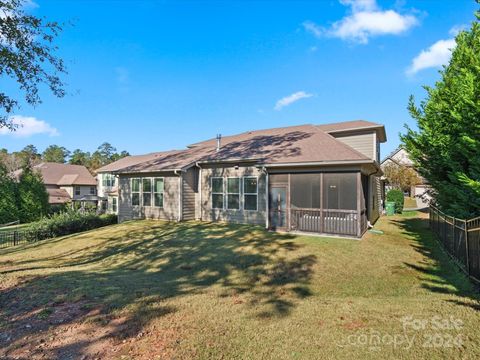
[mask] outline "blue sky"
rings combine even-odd
[[[405,124],[414,125],[406,109],[409,94],[414,94],[419,100],[425,95],[421,85],[432,84],[438,77],[439,64],[447,62],[455,31],[471,22],[477,6],[473,0],[413,1],[334,0],[316,1],[112,1],[37,0],[27,8],[34,14],[63,22],[73,22],[75,26],[67,26],[58,40],[59,54],[66,62],[70,73],[66,77],[68,95],[60,100],[43,91],[43,103],[34,109],[24,105],[17,113],[16,121],[25,123],[23,130],[13,135],[0,130],[0,146],[14,151],[32,143],[41,151],[50,144],[92,151],[105,140],[119,149],[135,154],[179,148],[221,133],[225,135],[256,129],[311,123],[324,123],[358,119],[364,119],[385,124],[389,141],[381,147],[383,156],[399,144],[398,136]],[[16,93],[14,84],[1,79],[3,89]]]

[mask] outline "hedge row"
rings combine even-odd
[[[28,241],[35,241],[67,235],[114,224],[118,222],[116,215],[109,214],[103,215],[98,215],[94,213],[83,213],[76,211],[66,211],[68,212],[57,213],[30,224],[25,235]]]
[[[401,190],[395,189],[389,190],[386,196],[388,202],[394,202],[395,204],[395,213],[401,214],[403,212],[404,202],[404,194]]]

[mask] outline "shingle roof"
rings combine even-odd
[[[47,188],[47,192],[49,197],[48,202],[51,204],[63,204],[69,202],[71,199],[70,195],[63,189],[51,188]]]
[[[174,152],[175,151],[168,151],[164,152],[157,152],[141,155],[133,155],[122,158],[114,162],[104,166],[96,170],[97,173],[110,172],[114,172],[126,167],[127,167],[148,161],[153,160],[166,154]]]
[[[151,172],[186,168],[196,162],[218,162],[252,160],[265,164],[320,162],[345,162],[358,161],[371,162],[371,159],[335,138],[314,125],[301,125],[288,127],[251,131],[235,135],[222,137],[220,150],[216,152],[216,139],[211,139],[194,144],[187,149],[155,154],[155,158],[143,162],[135,160],[127,166],[121,167],[121,164],[115,163],[116,172],[122,173]]]
[[[61,186],[74,185],[96,185],[96,180],[90,173],[86,167],[79,165],[74,165],[57,163],[45,162],[34,166],[34,169],[40,171],[43,181],[47,185],[57,185]]]

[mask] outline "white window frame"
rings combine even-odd
[[[258,176],[244,176],[242,179],[242,188],[243,192],[242,196],[243,202],[243,210],[246,211],[258,211],[258,207],[259,187],[259,183]],[[256,209],[245,209],[245,196],[248,195],[255,195],[257,200],[256,201]],[[256,179],[256,193],[246,193],[245,190],[245,179]]]
[[[142,178],[141,178],[135,177],[137,178],[131,178],[130,186],[131,192],[131,206],[140,207],[142,204],[142,200],[140,194],[142,194]],[[139,180],[139,188],[138,192],[134,192],[133,189],[133,181],[135,180]],[[138,205],[134,205],[133,202],[133,195],[134,193],[138,193],[139,195],[139,203]]]
[[[81,194],[81,187],[77,185],[78,186],[74,186],[74,195],[76,196],[80,196]],[[77,192],[78,189],[78,194]]]
[[[238,176],[232,176],[234,177],[229,177],[225,178],[227,179],[225,186],[226,186],[225,191],[226,195],[226,199],[225,208],[228,210],[240,210],[242,209],[241,202],[241,198],[242,190],[241,185],[242,187],[241,180],[242,178]],[[238,193],[229,193],[228,190],[228,180],[230,179],[238,179]],[[238,208],[229,208],[228,204],[228,200],[229,194],[236,195],[238,195]]]
[[[141,192],[142,196],[141,197],[141,201],[142,207],[153,207],[152,202],[153,204],[153,178],[149,177],[142,177],[141,180]],[[150,205],[145,205],[144,202],[143,193],[144,195],[143,186],[143,181],[145,180],[150,180],[150,185],[151,189],[150,194]]]
[[[210,196],[211,205],[212,209],[219,209],[223,210],[226,208],[225,199],[225,179],[224,177],[212,176],[210,181],[211,191],[211,198]],[[222,179],[222,193],[216,192],[213,191],[213,180],[215,179]],[[213,205],[213,195],[222,195],[222,207],[220,208],[214,208]]]
[[[90,195],[96,195],[96,187],[94,186],[90,186],[90,187],[89,191]],[[93,189],[93,193],[92,191]]]
[[[165,187],[165,178],[163,177],[156,177],[152,178],[152,203],[153,203],[152,207],[163,209],[164,207],[165,198],[164,200]],[[163,183],[163,191],[161,192],[156,192],[155,189],[155,180],[157,179],[162,179]],[[157,194],[162,194],[162,206],[159,206],[155,205],[155,195]]]
[[[112,211],[115,213],[117,213],[118,207],[118,201],[117,197],[112,197]]]

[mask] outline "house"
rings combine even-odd
[[[96,191],[97,183],[95,179],[90,173],[87,168],[83,166],[48,162],[43,162],[33,167],[34,171],[38,171],[41,175],[49,197],[49,203],[52,205],[60,205],[75,202],[86,202],[96,204],[98,200]],[[15,177],[19,177],[22,170],[17,170],[14,174]]]
[[[117,214],[118,212],[118,175],[115,173],[123,168],[151,160],[152,160],[161,153],[153,153],[149,154],[124,157],[112,163],[106,165],[96,170],[97,178],[97,195],[101,198],[99,206],[102,210],[108,213]]]
[[[305,125],[250,131],[236,135],[215,138],[189,145],[186,149],[161,152],[135,157],[127,157],[102,169],[102,174],[109,173],[116,176],[119,221],[147,218],[180,221],[185,220],[220,221],[261,225],[273,230],[309,232],[359,237],[366,231],[369,222],[374,223],[380,214],[380,187],[379,144],[386,141],[386,133],[383,125],[361,120],[340,123],[320,125]]]
[[[416,198],[417,202],[417,207],[422,208],[427,207],[431,199],[431,196],[429,192],[431,188],[426,179],[419,175],[417,176],[421,182],[411,187],[410,192],[410,196]],[[381,165],[382,170],[386,165],[393,163],[393,164],[402,165],[414,169],[414,165],[412,161],[409,157],[408,153],[403,147],[399,147],[382,160]],[[386,192],[390,189],[386,179],[382,178],[383,185],[383,199]]]

